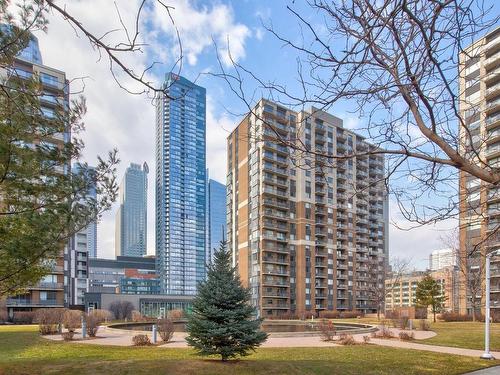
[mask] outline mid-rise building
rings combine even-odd
[[[207,259],[207,263],[211,263],[214,255],[214,250],[219,248],[221,241],[225,240],[227,231],[226,220],[226,186],[223,184],[212,179],[209,179],[207,186],[207,247],[206,251]]]
[[[361,136],[345,128],[341,119],[318,109],[296,112],[275,103],[262,99],[228,137],[227,209],[228,242],[244,285],[251,289],[252,302],[263,317],[285,314],[308,316],[325,311],[357,310],[364,312],[376,312],[378,304],[373,292],[384,288],[384,274],[386,262],[386,190],[383,183],[385,174],[383,154],[367,152],[378,150]],[[361,156],[339,159],[328,157],[332,155],[348,156],[355,153]],[[285,146],[283,140],[295,143],[298,150]],[[305,146],[311,152],[302,152]]]
[[[458,312],[459,288],[459,273],[456,267],[450,266],[434,271],[417,271],[406,274],[399,277],[388,277],[385,282],[386,294],[385,305],[386,311],[396,311],[401,308],[416,307],[416,292],[418,284],[428,273],[438,284],[441,292],[440,296],[445,297],[443,307],[443,311]]]
[[[458,251],[455,249],[450,248],[446,249],[433,250],[429,257],[429,269],[433,271],[448,267],[456,267],[459,265],[458,260]]]
[[[123,286],[126,291],[121,293],[133,293],[134,287],[140,284],[135,280],[150,280],[142,283],[151,286],[148,290],[143,290],[135,288],[136,293],[151,294],[153,290],[157,291],[154,286],[155,280],[158,287],[158,280],[155,267],[156,263],[154,257],[137,257],[119,256],[115,259],[89,259],[89,278],[88,276],[89,287],[88,292],[93,293],[120,293]],[[133,280],[129,284],[127,279]]]
[[[35,77],[39,79],[43,93],[40,97],[41,109],[45,116],[52,118],[56,116],[56,111],[60,111],[69,106],[69,84],[64,72],[45,65],[43,63],[37,39],[34,35],[30,37],[29,45],[14,60],[12,66],[7,69],[0,69],[0,75],[9,79],[30,79]],[[61,247],[60,255],[51,261],[53,270],[35,285],[27,289],[25,294],[20,295],[7,299],[6,303],[10,317],[16,311],[27,311],[39,308],[64,307],[65,303],[64,256],[64,247]],[[47,146],[62,148],[66,142],[70,141],[70,135],[69,131],[48,135],[41,139],[34,142],[43,142]],[[55,171],[62,173],[69,173],[70,165],[54,166]]]
[[[156,103],[156,244],[157,269],[159,274],[162,294],[195,295],[197,283],[205,278],[206,244],[206,89],[170,72],[165,78],[163,95],[157,98]]]
[[[116,256],[130,256],[139,257],[144,256],[147,252],[147,176],[149,172],[148,164],[144,163],[142,167],[139,164],[131,163],[127,169],[124,177],[120,185],[119,194],[120,205],[116,215],[115,246],[115,250]]]
[[[493,168],[500,166],[500,26],[468,47],[460,54],[459,69],[459,110],[465,125],[460,126],[460,149],[461,153],[482,167]],[[500,189],[464,172],[460,172],[460,259],[464,260],[461,284],[460,312],[472,314],[473,305],[484,311],[485,293],[471,293],[470,283],[476,283],[475,278],[484,278],[484,263],[486,254],[500,248],[500,237],[498,233],[500,222]],[[491,314],[500,318],[500,256],[492,258],[491,281]]]

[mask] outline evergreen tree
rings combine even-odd
[[[442,309],[446,297],[442,294],[440,286],[428,273],[417,285],[416,294],[416,304],[419,306],[426,307],[431,306],[433,314],[433,321],[436,322],[436,313]]]
[[[223,361],[240,356],[247,355],[267,339],[267,334],[260,330],[261,319],[254,318],[255,309],[250,305],[250,290],[243,287],[235,268],[231,264],[231,253],[226,249],[226,244],[223,240],[214,255],[214,262],[208,266],[206,281],[201,282],[198,286],[198,293],[193,302],[193,310],[188,319],[187,330],[189,335],[186,339],[189,345],[195,348],[200,355],[220,355]]]

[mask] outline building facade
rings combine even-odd
[[[123,286],[126,290],[126,293],[134,293],[134,286],[141,286],[140,283],[127,282],[128,279],[135,280],[149,280],[149,282],[144,282],[142,286],[150,284],[154,286],[154,279],[158,284],[158,280],[155,267],[156,263],[154,257],[140,257],[118,256],[117,259],[89,259],[89,276],[88,280],[89,286],[88,292],[93,293],[120,293]],[[143,290],[135,288],[136,293],[148,292],[154,289]]]
[[[458,312],[459,300],[459,273],[457,267],[449,266],[441,269],[430,272],[418,271],[403,275],[397,278],[389,278],[385,281],[386,293],[385,307],[387,311],[391,311],[409,307],[416,307],[416,295],[417,285],[427,273],[438,283],[441,292],[440,296],[446,297],[443,306],[443,311]]]
[[[64,72],[50,67],[43,64],[37,38],[32,35],[29,44],[14,61],[12,66],[4,71],[0,68],[0,75],[13,79],[30,79],[35,76],[39,78],[43,91],[40,97],[41,109],[44,115],[48,117],[54,117],[56,112],[68,107],[69,103],[69,85]],[[10,317],[16,311],[28,311],[40,308],[63,307],[67,301],[65,291],[67,284],[64,274],[65,267],[64,256],[65,250],[62,246],[59,256],[52,260],[52,271],[35,285],[27,289],[26,293],[7,299],[6,303]],[[50,134],[36,142],[42,142],[46,145],[61,148],[70,140],[70,132]],[[71,165],[59,166],[53,168],[60,173],[69,173]]]
[[[433,271],[448,267],[458,267],[458,251],[454,249],[448,248],[450,249],[444,249],[434,250],[429,256],[429,269]]]
[[[478,163],[484,163],[491,167],[500,167],[500,28],[497,28],[465,49],[460,55],[459,76],[459,110],[465,124],[460,127],[460,152]],[[477,278],[484,278],[484,263],[486,254],[500,248],[500,238],[497,229],[500,224],[500,188],[492,186],[464,172],[460,172],[460,246],[459,257],[461,261],[462,273],[460,299],[460,312],[472,314],[472,301],[484,311],[485,292],[471,293],[469,286]],[[500,257],[493,257],[491,275],[491,312],[493,316],[500,317]]]
[[[207,263],[211,263],[214,255],[214,249],[218,249],[222,240],[226,239],[227,228],[226,223],[226,185],[209,178],[207,186],[207,247],[206,251],[207,259]]]
[[[127,169],[124,177],[120,185],[119,193],[120,205],[116,215],[115,246],[115,250],[116,256],[132,256],[139,257],[144,256],[147,252],[147,176],[149,172],[148,164],[144,163],[142,167],[139,164],[131,163]]]
[[[164,86],[164,95],[156,99],[156,246],[157,268],[160,279],[162,293],[178,295],[195,295],[197,283],[205,278],[206,244],[206,127],[206,90],[182,77],[171,73],[166,75]]]
[[[384,156],[372,154],[344,160],[333,160],[322,155],[363,153],[374,148],[360,136],[344,128],[342,120],[325,112],[313,108],[309,111],[295,112],[269,101],[261,100],[237,127],[228,138],[227,212],[228,242],[244,285],[251,289],[253,303],[263,317],[285,314],[308,316],[327,310],[355,310],[375,313],[377,305],[371,290],[384,288],[386,225],[386,191],[383,185],[384,171]],[[279,138],[299,143],[312,150],[310,154],[296,153],[280,143]]]

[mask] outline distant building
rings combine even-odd
[[[145,162],[142,167],[138,164],[131,163],[127,169],[124,177],[121,183],[119,193],[120,205],[116,215],[115,250],[116,256],[132,256],[139,257],[145,255],[147,251],[147,175],[149,171],[148,165]]]
[[[116,260],[110,259],[89,259],[89,292],[120,293],[120,286],[125,286],[129,293],[133,288],[122,280],[127,278],[134,279],[140,279],[151,280],[157,277],[155,267],[155,257],[138,257],[118,256]],[[143,292],[139,288],[137,292]]]
[[[454,267],[458,266],[458,252],[455,250],[450,248],[446,249],[435,250],[430,254],[429,259],[429,269],[433,271],[439,270],[443,268],[450,267]]]
[[[416,304],[416,295],[417,285],[428,272],[424,271],[416,271],[411,273],[406,274],[399,278],[394,278],[388,277],[385,282],[386,294],[385,307],[388,312],[399,308],[414,307]],[[446,298],[443,308],[446,311],[458,312],[459,294],[459,290],[458,271],[456,267],[447,267],[439,270],[430,272],[431,277],[439,284],[441,291],[441,295]]]
[[[214,249],[218,249],[221,241],[226,239],[226,235],[227,231],[226,226],[226,186],[223,184],[211,179],[209,179],[207,187],[207,247],[207,263],[211,263],[213,259]]]
[[[156,245],[157,267],[161,282],[161,290],[164,294],[187,295],[195,295],[197,283],[205,279],[206,245],[206,93],[205,88],[199,86],[182,77],[170,73],[165,76],[164,94],[156,99]]]

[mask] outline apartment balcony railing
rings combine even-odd
[[[38,306],[62,306],[65,304],[62,302],[60,302],[56,300],[38,300],[24,299],[8,298],[6,302],[7,306],[21,306],[25,307],[34,306],[40,307]]]
[[[491,65],[498,63],[500,60],[500,53],[496,53],[496,54],[485,60],[484,63],[485,66],[488,67]]]

